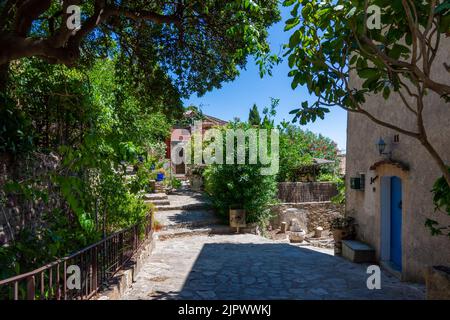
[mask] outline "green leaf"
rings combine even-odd
[[[363,68],[365,69],[357,70],[358,75],[362,78],[369,79],[367,78],[372,78],[378,75],[378,70],[373,68]]]
[[[437,14],[441,14],[445,12],[446,11],[450,10],[450,1],[448,0],[445,1],[436,7],[435,12]]]
[[[297,47],[301,40],[301,34],[299,30],[296,30],[290,38],[289,42],[289,46],[290,48],[294,48]]]

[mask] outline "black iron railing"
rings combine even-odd
[[[104,239],[71,255],[53,262],[30,272],[0,281],[0,299],[15,300],[78,300],[89,299],[93,296],[122,268],[126,265],[143,244],[152,235],[152,216],[148,215],[143,224],[136,224],[128,228],[115,233]]]

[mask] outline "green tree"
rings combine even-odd
[[[209,194],[216,209],[223,218],[228,219],[230,206],[240,206],[246,210],[247,223],[258,223],[263,227],[267,222],[271,215],[268,205],[274,202],[276,198],[277,185],[274,175],[261,175],[261,168],[264,167],[261,163],[255,164],[237,164],[237,152],[235,152],[234,164],[212,164],[207,167],[204,172],[206,192]],[[244,131],[255,128],[251,124],[236,121],[229,124],[225,127],[220,128],[224,145],[224,150],[226,150],[226,130],[229,129],[235,130],[240,129]],[[248,139],[245,140],[245,151],[246,157],[248,160],[249,148]]]
[[[391,129],[417,140],[425,149],[439,167],[443,177],[434,189],[434,194],[446,195],[442,190],[442,181],[446,181],[445,188],[450,188],[450,172],[443,158],[429,140],[424,120],[426,113],[431,111],[425,97],[432,93],[437,94],[447,106],[450,100],[450,85],[434,78],[432,70],[443,68],[450,72],[447,62],[437,65],[438,61],[437,57],[446,54],[441,45],[450,33],[450,0],[434,0],[430,1],[410,0],[406,1],[362,0],[348,1],[344,0],[326,1],[286,0],[283,5],[292,7],[291,18],[286,21],[285,30],[292,32],[285,54],[288,58],[293,90],[299,85],[305,85],[317,99],[311,104],[304,102],[291,112],[301,124],[321,118],[333,107],[340,107],[350,112],[364,115],[377,124]],[[379,95],[388,100],[392,94],[401,100],[395,107],[408,112],[416,125],[404,126],[389,121],[388,112],[401,112],[397,109],[385,109],[381,103],[378,110],[370,112],[363,107],[367,97],[374,94]],[[351,81],[351,75],[364,80],[362,86],[357,86]],[[379,14],[380,26],[374,25],[374,14]],[[442,205],[442,202],[435,198],[435,203]],[[433,126],[445,125],[437,123]]]
[[[275,61],[276,57],[270,56],[267,41],[267,28],[280,19],[277,0],[229,1],[214,0],[162,1],[122,1],[92,0],[87,1],[71,0],[58,1],[54,0],[13,0],[0,2],[0,44],[2,48],[0,56],[0,71],[4,71],[4,65],[21,58],[30,57],[39,57],[50,63],[73,65],[78,61],[85,62],[95,57],[110,56],[112,51],[119,50],[145,65],[148,60],[157,61],[181,91],[202,93],[219,86],[221,82],[233,80],[239,73],[238,68],[244,66],[249,55],[255,55],[263,73],[265,66]],[[80,5],[82,18],[80,29],[70,30],[66,23],[71,16],[67,9],[72,5]],[[3,74],[0,78],[4,83]]]
[[[23,59],[11,66],[10,83],[3,95],[8,98],[7,117],[0,117],[0,127],[3,131],[0,141],[0,152],[15,156],[8,173],[18,171],[20,175],[11,176],[9,181],[0,187],[0,206],[6,206],[8,202],[3,200],[14,197],[16,206],[26,209],[34,206],[42,218],[41,223],[34,229],[25,226],[6,250],[0,250],[0,269],[5,277],[30,270],[88,245],[113,232],[144,220],[149,211],[142,199],[142,194],[151,175],[149,162],[137,171],[136,178],[125,179],[122,161],[132,164],[137,163],[137,155],[148,154],[170,134],[172,112],[166,112],[164,105],[171,100],[173,108],[181,108],[179,97],[164,98],[172,93],[168,82],[161,86],[161,90],[145,91],[135,79],[144,79],[143,70],[122,67],[125,57],[117,55],[108,59],[94,61],[89,67],[69,68],[63,65],[52,65],[35,58]],[[41,164],[35,155],[44,157],[50,155],[62,160],[54,169],[38,176],[28,170],[28,164],[21,160],[31,158],[30,165]],[[157,73],[145,75],[149,83],[161,74]]]
[[[446,34],[450,32],[450,1],[389,1],[379,0],[367,1],[363,0],[351,1],[321,1],[285,0],[284,6],[293,6],[291,13],[292,17],[286,21],[285,30],[293,32],[285,53],[288,57],[293,90],[299,85],[305,85],[311,94],[317,97],[314,103],[303,102],[300,107],[291,112],[302,124],[324,117],[331,107],[338,106],[348,111],[364,115],[376,123],[418,140],[424,147],[436,162],[446,180],[450,185],[450,174],[442,157],[429,141],[423,119],[424,114],[428,111],[427,104],[423,101],[430,90],[436,93],[447,103],[450,97],[450,85],[434,80],[431,70],[436,67],[436,56],[444,54],[440,46]],[[367,111],[363,105],[370,94],[378,94],[387,99],[394,93],[404,102],[397,107],[407,110],[416,121],[416,129],[392,123],[373,112]],[[372,28],[368,22],[372,16],[368,9],[370,5],[376,5],[381,11],[381,28]],[[351,73],[365,80],[361,87],[354,86],[350,80]],[[380,113],[389,112],[384,109]]]
[[[258,125],[258,127],[261,123],[261,118],[259,113],[258,108],[256,104],[255,103],[251,109],[250,108],[249,114],[248,123],[252,125]]]
[[[321,158],[335,161],[335,165],[323,168],[322,172],[333,174],[338,163],[337,158],[338,151],[336,143],[320,134],[318,135],[312,132],[303,130],[299,127],[289,123],[283,122],[278,128],[280,132],[280,144],[279,148],[280,160],[280,170],[277,178],[279,182],[290,181],[296,181],[298,168],[305,166],[313,165],[313,158]]]

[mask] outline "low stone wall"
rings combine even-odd
[[[278,199],[284,203],[294,203],[317,202],[329,201],[338,194],[336,184],[329,182],[280,182],[278,185]]]
[[[338,205],[328,201],[328,202],[291,203],[283,203],[272,206],[271,210],[274,216],[271,220],[272,227],[279,228],[282,222],[286,222],[289,226],[290,221],[294,218],[298,220],[302,228],[308,231],[308,233],[313,232],[319,226],[326,230],[330,230],[330,222],[336,217],[343,215],[343,205]]]

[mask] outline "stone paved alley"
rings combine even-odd
[[[156,240],[156,247],[142,268],[135,283],[126,292],[123,299],[299,299],[424,299],[424,286],[401,282],[394,277],[382,272],[381,290],[368,290],[366,285],[367,275],[366,270],[368,265],[351,263],[341,257],[333,256],[332,250],[294,245],[284,241],[276,241],[252,234],[211,234],[210,230],[220,226],[204,224],[197,228],[194,224],[187,228],[185,218],[170,219],[170,215],[177,216],[190,214],[189,208],[172,208],[168,205],[157,213],[161,221],[168,221],[159,234],[165,237]],[[204,217],[207,213],[202,214],[197,212],[202,209],[196,204],[194,217]],[[172,222],[177,220],[184,221],[178,228]],[[211,216],[205,221],[216,221]],[[161,215],[168,215],[163,220]]]

